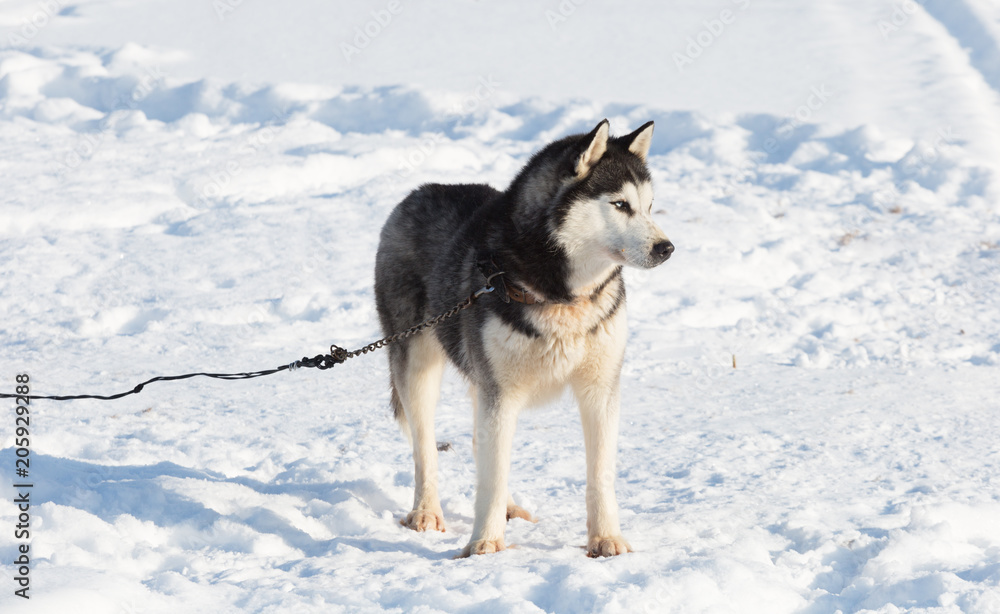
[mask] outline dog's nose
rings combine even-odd
[[[653,258],[658,262],[666,261],[670,257],[674,250],[674,245],[669,241],[662,241],[655,244],[652,249]]]

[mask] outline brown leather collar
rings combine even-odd
[[[508,283],[505,284],[507,296],[512,300],[523,304],[530,305],[540,302],[530,291]]]

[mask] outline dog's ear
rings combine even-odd
[[[628,135],[616,139],[630,151],[644,161],[645,161],[651,146],[654,123],[653,121],[649,121],[633,132]]]
[[[609,136],[609,121],[605,118],[589,133],[582,139],[581,144],[582,149],[575,161],[574,170],[576,178],[581,178],[588,174],[605,153]]]

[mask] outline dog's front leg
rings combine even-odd
[[[475,449],[477,484],[475,503],[475,515],[473,531],[470,541],[460,556],[497,552],[505,549],[504,535],[507,518],[508,486],[512,441],[516,426],[518,409],[514,404],[480,390],[475,408]]]
[[[588,537],[587,553],[589,557],[612,556],[633,551],[621,534],[614,486],[616,477],[616,457],[619,420],[620,393],[617,379],[612,383],[589,380],[574,386],[580,409],[585,444],[587,465],[587,480],[586,497]]]

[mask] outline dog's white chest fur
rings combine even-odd
[[[515,394],[527,405],[535,405],[547,402],[559,395],[574,376],[595,377],[594,370],[617,369],[626,339],[626,320],[624,307],[602,322],[598,316],[599,305],[591,304],[589,299],[581,299],[589,304],[549,305],[529,319],[542,334],[538,337],[529,337],[517,331],[497,317],[491,318],[483,329],[483,341],[498,384],[506,392]]]

